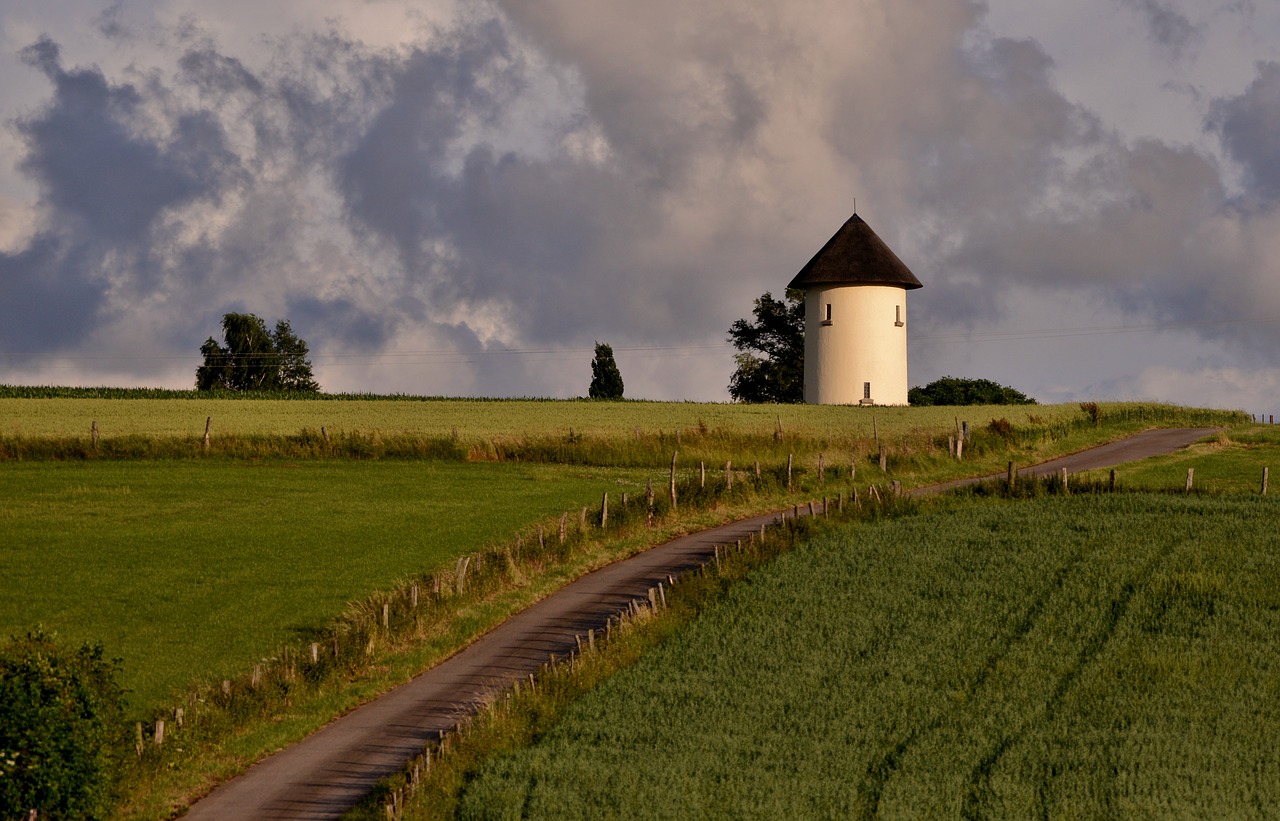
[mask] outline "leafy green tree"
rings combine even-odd
[[[623,399],[624,386],[620,372],[616,364],[611,346],[607,344],[596,342],[592,366],[592,377],[589,389],[589,397],[595,399]]]
[[[990,380],[961,378],[947,376],[934,381],[923,387],[913,387],[908,392],[908,403],[913,406],[998,405],[1038,404],[1035,400],[1010,387],[1003,386]]]
[[[204,362],[196,371],[197,390],[276,391],[317,392],[320,388],[313,376],[306,343],[295,334],[287,320],[277,322],[274,332],[268,331],[265,322],[255,314],[226,313],[222,321],[224,343],[220,344],[210,336],[201,347]]]
[[[805,321],[803,290],[787,290],[784,300],[776,300],[769,291],[755,301],[753,311],[754,320],[738,319],[729,329],[729,339],[740,352],[735,355],[736,368],[728,388],[731,397],[738,402],[802,403],[803,398]]]
[[[318,392],[320,387],[313,377],[311,365],[308,359],[309,351],[305,342],[296,336],[287,320],[278,320],[272,337],[279,360],[279,388],[287,391]]]
[[[39,818],[105,818],[111,814],[115,787],[127,742],[123,713],[123,691],[116,682],[118,664],[104,658],[101,645],[85,645],[74,651],[60,647],[52,637],[38,630],[0,646],[0,818],[26,818],[33,809]]]

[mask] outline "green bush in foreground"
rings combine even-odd
[[[116,682],[116,665],[104,658],[102,646],[85,645],[74,651],[60,647],[53,638],[38,630],[10,641],[0,651],[0,818],[24,818],[35,809],[43,819],[108,817],[123,739],[121,731],[123,694]]]

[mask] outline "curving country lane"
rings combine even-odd
[[[713,557],[716,546],[743,540],[786,514],[770,513],[685,536],[588,574],[502,623],[477,641],[403,685],[341,717],[304,740],[266,758],[194,804],[184,818],[198,821],[336,819],[362,799],[380,779],[397,772],[429,741],[455,725],[490,694],[506,690],[517,680],[537,670],[550,656],[565,657],[589,629],[602,629],[609,620],[666,578],[699,566]],[[1156,429],[1068,456],[1019,470],[1020,477],[1105,468],[1183,448],[1215,432],[1212,428]],[[934,493],[1004,475],[1000,474],[914,489],[912,495]]]

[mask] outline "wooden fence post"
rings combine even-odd
[[[879,451],[879,466],[883,474],[887,472],[887,450],[882,446]]]
[[[731,490],[733,478],[731,469],[732,465],[731,460],[727,460],[725,468],[726,486],[726,490]]]
[[[560,519],[559,526],[559,542],[562,546],[565,543],[567,534],[566,532],[567,528],[567,512],[563,512]]]
[[[1117,472],[1115,469],[1111,469],[1109,477],[1109,491],[1114,492],[1117,487]]]
[[[792,477],[793,455],[789,452],[787,466],[787,483],[786,487],[789,493],[792,489]]]
[[[602,506],[600,522],[600,526],[602,530],[607,527],[608,511],[608,492],[604,492],[602,500]]]
[[[1261,488],[1261,494],[1266,495],[1268,490],[1269,478],[1269,467],[1264,467],[1263,472]]]
[[[99,431],[96,419],[92,421],[91,430],[92,445],[95,451],[98,449],[99,443]]]
[[[676,477],[676,467],[678,452],[673,452],[673,454],[670,471],[670,490],[672,510],[674,513],[678,506],[677,500]]]
[[[699,464],[700,470],[700,487],[705,489],[706,483],[706,475],[705,462],[701,460]]]
[[[1188,468],[1185,489],[1188,493],[1193,489],[1194,475],[1194,468]]]
[[[958,461],[962,459],[963,449],[965,439],[966,438],[962,437],[956,441],[956,450],[955,457]]]
[[[1016,476],[1015,463],[1009,460],[1007,470],[1007,484],[1009,489],[1012,490],[1015,485]]]
[[[203,441],[203,449],[208,450],[210,446],[211,426],[211,415],[206,420],[206,426]]]
[[[875,416],[873,413],[873,438],[877,445],[879,444],[878,429],[877,421]]]
[[[1061,486],[1064,492],[1068,490],[1068,473],[1067,468],[1064,467],[1060,469]]]

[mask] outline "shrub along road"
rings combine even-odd
[[[344,716],[303,741],[265,759],[193,805],[186,819],[336,819],[358,802],[382,778],[398,772],[429,741],[455,725],[481,702],[537,670],[551,656],[566,657],[588,630],[603,628],[607,621],[668,577],[699,566],[713,557],[716,546],[744,540],[781,516],[774,512],[686,536],[591,573],[508,620],[465,649],[398,688]],[[1214,432],[1208,428],[1154,430],[1018,471],[1020,477],[1110,468],[1121,463],[1176,451]],[[983,477],[917,489],[912,494],[936,492],[997,477]]]

